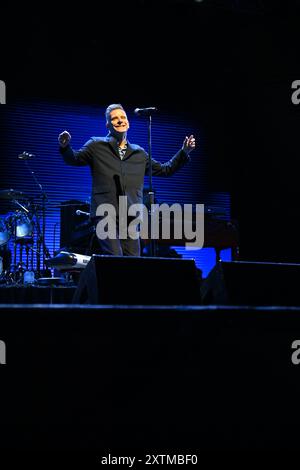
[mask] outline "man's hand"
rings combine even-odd
[[[67,131],[63,131],[63,132],[59,134],[58,141],[59,141],[59,145],[64,148],[65,147],[70,144],[71,137],[70,133]]]
[[[183,144],[182,149],[187,155],[194,149],[196,145],[194,136],[192,134],[190,137],[186,136],[184,141]]]

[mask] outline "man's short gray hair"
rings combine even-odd
[[[110,104],[106,109],[105,113],[106,121],[109,122],[110,118],[110,114],[113,110],[117,109],[121,109],[121,110],[125,111],[122,105],[120,104]]]

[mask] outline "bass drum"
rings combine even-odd
[[[4,246],[9,240],[11,236],[11,232],[10,229],[5,220],[1,219],[0,220],[0,246]]]
[[[6,246],[1,246],[0,249],[0,279],[2,274],[2,279],[0,280],[3,280],[3,276],[10,270],[12,258],[11,255],[11,251],[8,247],[8,243]]]

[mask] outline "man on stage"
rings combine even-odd
[[[71,136],[69,132],[63,131],[58,137],[61,153],[65,162],[70,165],[79,166],[90,165],[92,180],[91,217],[97,222],[96,212],[99,205],[108,203],[113,205],[118,214],[119,196],[126,196],[128,207],[134,204],[143,204],[143,192],[144,176],[148,174],[149,166],[149,160],[146,151],[138,145],[130,143],[127,138],[127,132],[129,128],[129,123],[126,113],[121,104],[113,104],[108,106],[105,113],[106,119],[106,126],[109,132],[106,137],[93,137],[78,151],[73,150],[70,144]],[[190,160],[189,154],[195,147],[195,137],[191,135],[185,137],[182,147],[167,163],[161,163],[152,159],[152,175],[167,177],[172,175]],[[122,256],[140,256],[140,239],[133,239],[128,236],[126,239],[118,238],[118,232],[116,238],[99,239],[100,247],[103,254]]]

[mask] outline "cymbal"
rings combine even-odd
[[[4,199],[8,200],[20,198],[18,199],[28,199],[28,198],[24,193],[20,191],[16,191],[13,189],[7,189],[3,190],[0,190],[0,199]]]
[[[89,204],[86,203],[82,203],[78,204],[80,203],[72,204],[58,203],[54,204],[56,203],[49,203],[49,206],[56,207],[54,208],[66,207],[70,207],[85,206]]]
[[[45,207],[55,208],[68,207],[72,207],[85,206],[89,204],[87,203],[59,203],[48,201],[45,202]],[[39,208],[43,208],[43,204],[42,203],[33,204]]]

